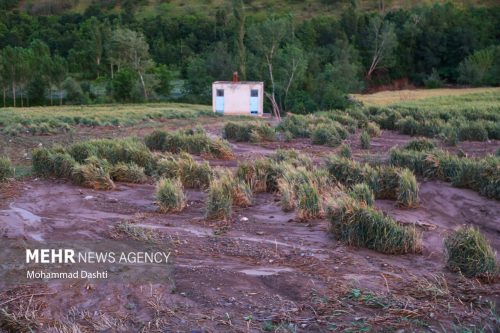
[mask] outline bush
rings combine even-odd
[[[361,183],[354,185],[349,193],[350,196],[355,200],[364,202],[368,206],[372,206],[375,200],[373,191],[372,190],[366,183]]]
[[[140,167],[134,163],[125,163],[121,162],[111,167],[110,174],[111,178],[115,181],[133,183],[144,183],[147,179],[144,172],[144,168]]]
[[[431,150],[435,148],[435,145],[429,140],[425,138],[420,138],[411,141],[404,146],[404,149],[407,150],[422,151],[426,151]]]
[[[183,210],[186,205],[186,199],[181,181],[178,179],[166,179],[162,178],[164,179],[160,179],[156,186],[156,195],[157,203],[159,207],[161,212],[165,213],[172,212],[179,212]]]
[[[369,149],[370,147],[370,136],[368,132],[369,131],[364,130],[361,134],[360,138],[361,146],[362,149]]]
[[[498,274],[499,269],[495,253],[483,235],[476,229],[472,227],[461,227],[446,238],[444,242],[447,266],[450,270],[460,272],[467,277],[491,277]]]
[[[218,219],[229,220],[231,216],[233,199],[231,193],[228,189],[226,185],[220,179],[214,179],[210,184],[206,205],[206,215],[207,219]]]
[[[276,133],[274,128],[268,124],[259,124],[254,126],[250,133],[250,141],[255,143],[269,141],[275,141],[276,139]]]
[[[85,160],[85,164],[78,164],[73,168],[72,177],[73,181],[78,185],[99,190],[109,190],[114,189],[115,186],[109,175],[109,163],[105,160],[101,160],[95,157],[91,157]]]
[[[409,208],[418,206],[418,198],[419,188],[414,174],[408,169],[402,169],[399,174],[399,184],[397,194],[397,204],[402,207],[407,207]]]
[[[0,157],[0,183],[3,182],[9,178],[14,176],[15,170],[10,160],[6,157]]]
[[[331,225],[331,232],[340,240],[350,246],[364,247],[384,253],[394,254],[417,253],[421,251],[421,238],[414,227],[410,227],[402,226],[390,217],[387,217],[377,210],[360,203],[349,197],[339,198],[337,203],[331,203],[328,209],[328,214]]]
[[[232,140],[244,142],[249,142],[251,137],[251,133],[254,126],[247,125],[249,124],[244,125],[232,122],[229,122],[224,125],[223,132],[223,137],[228,140]]]
[[[346,144],[342,144],[340,148],[340,156],[344,158],[350,158],[352,157],[352,153],[350,145]]]

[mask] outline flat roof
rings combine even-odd
[[[216,81],[212,83],[214,84],[218,84],[222,83],[227,84],[263,84],[263,81],[239,81],[235,82],[231,81]]]

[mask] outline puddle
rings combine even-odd
[[[259,268],[245,269],[238,271],[240,272],[247,275],[254,276],[269,276],[278,274],[282,272],[293,272],[293,269],[289,268],[266,267],[261,267]]]
[[[19,219],[19,218],[26,224],[33,226],[33,225],[41,222],[41,217],[30,212],[30,211],[17,207],[14,206],[14,203],[11,203],[8,210],[4,210],[0,211],[0,216],[5,216],[10,217],[15,219]]]
[[[26,233],[26,229],[33,229],[42,223],[42,218],[25,209],[14,206],[14,202],[9,205],[9,209],[0,211],[0,229],[4,229],[7,236],[12,237],[27,236],[33,239],[38,241],[42,241],[43,237],[39,234],[35,234],[31,235]]]

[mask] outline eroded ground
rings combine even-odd
[[[189,207],[179,214],[159,214],[156,209],[153,183],[138,185],[118,184],[117,190],[104,192],[80,188],[64,181],[27,179],[11,183],[0,191],[0,227],[4,239],[19,238],[40,241],[81,239],[102,240],[131,237],[125,233],[117,233],[117,226],[126,222],[145,231],[152,230],[159,240],[168,244],[174,253],[173,279],[163,283],[125,284],[90,280],[71,284],[62,282],[3,288],[0,294],[0,304],[10,315],[0,314],[0,328],[21,331],[28,329],[23,324],[36,323],[40,331],[67,332],[140,332],[242,332],[281,331],[302,332],[426,331],[445,332],[467,328],[473,331],[497,332],[499,326],[500,283],[485,284],[458,276],[445,268],[442,242],[446,233],[462,224],[473,224],[483,231],[494,248],[500,252],[500,203],[480,196],[473,191],[454,188],[442,182],[420,180],[420,208],[410,210],[397,208],[392,201],[378,200],[376,205],[401,222],[415,224],[423,234],[423,253],[397,256],[381,254],[370,250],[345,247],[329,234],[327,219],[299,222],[294,212],[284,213],[279,206],[277,195],[257,193],[253,207],[234,209],[231,223],[204,221],[204,191],[187,190]],[[237,157],[234,161],[209,161],[214,166],[236,167],[238,161],[272,153],[278,147],[299,149],[318,158],[336,149],[313,145],[305,140],[295,140],[290,143],[270,143],[259,146],[243,143],[232,144]],[[382,137],[373,139],[370,154],[386,153],[391,146],[409,141],[410,137],[384,131]],[[482,143],[479,150],[471,142],[460,147],[470,153],[495,151],[491,143]],[[360,158],[364,154],[351,136],[354,155]],[[213,125],[208,127],[215,135],[221,126]]]

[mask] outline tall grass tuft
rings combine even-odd
[[[488,243],[485,237],[475,227],[461,227],[448,236],[444,242],[445,250],[446,254],[447,266],[450,270],[460,272],[467,277],[483,277],[490,278],[498,274],[499,268],[494,251]]]
[[[396,221],[389,217],[384,216],[381,212],[371,207],[367,207],[362,201],[361,203],[350,197],[341,197],[335,202],[331,202],[328,208],[328,214],[331,226],[330,230],[337,238],[350,246],[364,247],[378,251],[383,253],[394,254],[417,253],[421,251],[421,237],[414,227],[408,227],[400,225]]]
[[[296,197],[294,185],[291,182],[284,179],[279,179],[278,182],[278,188],[280,195],[280,201],[282,209],[286,212],[293,211],[296,207]]]
[[[435,148],[435,146],[431,140],[424,138],[418,138],[420,139],[415,139],[407,143],[404,147],[405,150],[422,151],[427,151],[431,150]]]
[[[350,158],[352,157],[352,153],[350,145],[346,144],[342,144],[340,148],[340,153],[339,155],[344,158]]]
[[[375,200],[373,191],[372,190],[366,183],[358,183],[360,184],[355,184],[349,192],[349,195],[354,199],[358,201],[364,202],[367,206],[372,206]]]
[[[125,163],[121,162],[111,167],[110,172],[111,177],[114,181],[130,183],[142,183],[146,182],[147,178],[144,172],[144,168],[140,167],[134,163]]]
[[[92,188],[98,190],[110,190],[115,188],[115,186],[109,175],[109,163],[105,160],[100,159],[96,157],[90,157],[85,160],[85,164],[78,164],[73,168],[72,175],[72,180],[77,184],[85,187]]]
[[[234,205],[241,207],[247,207],[251,205],[253,201],[253,194],[250,185],[234,176],[233,172],[228,169],[218,170],[217,178],[224,187],[225,185],[227,191],[230,192],[233,199],[232,201]]]
[[[206,215],[207,219],[214,220],[229,220],[231,217],[233,200],[231,191],[229,191],[225,183],[219,179],[214,179],[210,184],[206,204]]]
[[[366,129],[370,137],[379,137],[381,134],[380,126],[373,122],[368,122]]]
[[[370,149],[370,139],[371,141],[370,135],[368,131],[364,130],[361,134],[360,136],[361,148],[364,149]]]
[[[397,204],[402,207],[412,208],[418,206],[418,199],[419,187],[414,174],[408,169],[404,169],[399,172],[399,183],[397,197]]]
[[[178,179],[167,179],[163,178],[159,180],[156,186],[156,197],[157,203],[161,212],[165,213],[172,212],[180,212],[185,208],[186,204],[186,198],[183,189],[182,182]]]
[[[321,217],[323,213],[322,201],[317,187],[314,183],[304,182],[299,184],[296,192],[298,203],[298,216],[301,220],[305,220],[317,218]]]
[[[0,157],[0,183],[5,181],[9,178],[13,177],[15,173],[15,170],[10,160],[6,157]]]

